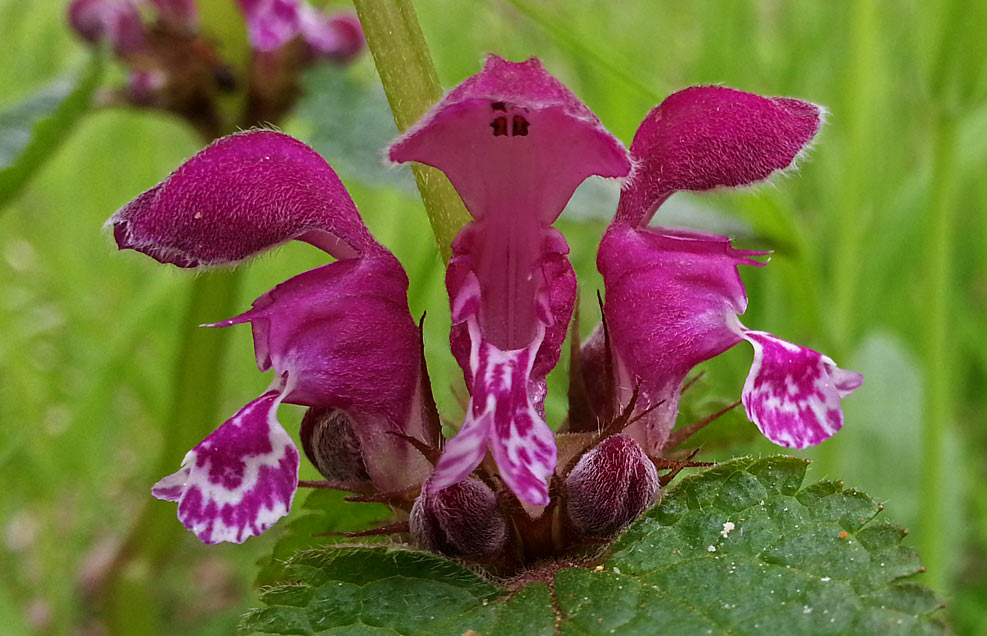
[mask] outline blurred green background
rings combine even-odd
[[[909,528],[957,633],[987,632],[987,323],[987,3],[955,0],[833,1],[742,0],[599,2],[567,0],[423,0],[415,4],[444,89],[478,70],[487,51],[517,60],[536,54],[627,144],[647,110],[670,92],[697,83],[721,83],[761,94],[798,96],[828,106],[829,120],[800,171],[752,191],[673,197],[656,223],[690,225],[734,235],[740,247],[775,249],[770,266],[743,271],[751,300],[744,323],[818,349],[865,376],[865,385],[845,402],[845,431],[811,452],[813,478],[839,478],[886,503],[886,517]],[[94,112],[78,125],[18,198],[0,211],[0,625],[3,634],[100,633],[227,634],[254,599],[255,562],[269,554],[285,524],[241,546],[201,546],[174,521],[174,504],[153,501],[160,519],[146,531],[162,557],[130,567],[110,591],[99,577],[148,500],[161,461],[177,470],[186,449],[165,447],[179,347],[192,276],[130,252],[119,254],[101,225],[110,214],[202,147],[199,138],[180,121],[155,113],[117,109]],[[441,264],[421,204],[405,173],[380,167],[376,153],[395,133],[370,58],[346,69],[318,68],[306,77],[307,95],[283,128],[316,146],[339,171],[375,235],[397,254],[410,274],[412,313],[427,311],[427,352],[437,399],[445,418],[456,425],[463,412],[450,388],[460,377],[446,346],[448,317]],[[66,31],[62,3],[0,0],[0,110],[87,63],[88,51]],[[617,199],[613,187],[588,182],[558,223],[569,239],[583,297],[582,333],[597,322],[595,248]],[[230,330],[231,348],[200,388],[221,405],[219,423],[269,383],[255,368],[248,328]],[[681,422],[694,420],[738,398],[751,353],[741,345],[710,364],[698,390],[686,394]],[[305,245],[289,245],[243,268],[236,312],[279,281],[323,261]],[[730,413],[697,439],[708,459],[777,452],[740,413]],[[565,360],[553,378],[547,417],[555,426],[565,407]],[[280,419],[294,433],[302,409],[284,407]],[[349,503],[338,512],[340,520],[357,514]]]

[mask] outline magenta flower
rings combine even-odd
[[[365,44],[362,28],[354,15],[343,13],[329,16],[302,0],[237,0],[246,18],[251,47],[256,51],[267,52],[279,49],[299,35],[314,52],[341,61],[348,61],[360,53]]]
[[[840,400],[862,384],[862,375],[840,369],[827,357],[764,332],[748,330],[735,317],[746,310],[747,296],[736,265],[761,265],[752,258],[768,253],[734,249],[726,237],[672,228],[646,227],[657,208],[678,190],[698,191],[756,183],[793,164],[819,130],[824,110],[814,104],[789,98],[765,98],[723,87],[693,87],[672,95],[648,114],[635,135],[630,152],[637,163],[635,176],[621,194],[616,217],[601,242],[597,261],[607,289],[605,312],[612,340],[616,394],[626,397],[640,381],[640,412],[665,401],[628,430],[651,454],[660,452],[674,424],[682,381],[693,367],[746,339],[754,348],[754,361],[741,396],[748,416],[772,442],[792,449],[821,443],[842,427]],[[598,356],[602,348],[591,341],[586,347]]]
[[[138,7],[138,0],[73,0],[68,7],[68,17],[70,25],[85,40],[94,44],[107,41],[118,55],[128,55],[136,52],[143,48],[145,43],[145,33]]]
[[[622,527],[656,499],[659,485],[649,458],[658,458],[674,422],[681,384],[690,368],[745,339],[755,347],[755,360],[743,393],[748,415],[772,441],[796,448],[821,442],[842,424],[839,399],[860,385],[860,376],[837,368],[827,357],[742,326],[737,319],[747,304],[737,267],[764,253],[733,249],[726,237],[646,226],[657,207],[675,191],[751,184],[789,166],[819,129],[821,109],[800,100],[761,97],[720,87],[694,87],[671,96],[645,119],[629,152],[575,96],[533,59],[516,64],[491,56],[482,72],[464,81],[388,149],[392,162],[423,162],[446,172],[474,219],[458,233],[446,277],[453,322],[450,343],[471,395],[464,423],[432,468],[406,438],[439,448],[424,405],[420,334],[407,308],[407,278],[396,259],[370,236],[350,198],[330,167],[307,146],[280,133],[259,130],[219,140],[110,218],[118,245],[182,267],[228,265],[292,239],[311,243],[339,260],[294,277],[261,297],[242,315],[212,326],[251,323],[259,368],[276,372],[271,387],[188,453],[180,470],[155,485],[154,495],[179,502],[179,518],[205,542],[238,541],[261,532],[289,511],[297,480],[299,453],[275,417],[280,402],[311,406],[303,430],[326,426],[314,441],[306,436],[306,450],[323,474],[365,475],[380,492],[423,486],[410,525],[426,545],[445,545],[458,555],[486,555],[504,542],[494,492],[469,476],[490,451],[503,484],[527,505],[550,504],[548,481],[557,470],[556,438],[543,417],[547,374],[557,363],[576,299],[576,282],[564,237],[552,226],[577,186],[590,175],[628,180],[614,220],[603,239],[598,262],[606,284],[606,328],[584,346],[584,371],[589,389],[613,385],[617,390],[597,390],[589,396],[602,421],[637,393],[641,420],[581,458],[567,482],[582,493],[569,517],[585,536],[604,536]],[[593,481],[598,466],[620,466],[610,482],[634,495],[628,500]],[[498,530],[480,546],[461,535],[472,527]],[[456,501],[492,520],[466,519],[447,510]],[[618,514],[595,514],[600,501],[622,501]]]
[[[306,241],[339,260],[296,276],[257,299],[249,312],[212,326],[251,323],[259,369],[276,372],[270,389],[246,406],[186,455],[180,471],[161,480],[152,490],[156,497],[179,502],[179,519],[204,542],[242,541],[263,531],[289,510],[297,484],[299,452],[275,417],[281,401],[343,412],[352,425],[369,476],[380,489],[398,489],[421,483],[431,467],[411,446],[387,432],[397,432],[433,443],[419,406],[420,334],[407,308],[407,277],[396,259],[370,236],[345,188],[325,161],[302,143],[278,132],[260,131],[225,137],[198,154],[163,181],[120,210],[109,221],[120,249],[139,250],[162,262],[188,267],[230,265],[292,239]]]

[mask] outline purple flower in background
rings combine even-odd
[[[118,55],[128,55],[136,52],[143,48],[145,43],[145,32],[136,0],[73,0],[68,7],[69,23],[82,38],[93,44],[108,41]]]
[[[315,245],[338,260],[298,275],[260,297],[245,314],[212,326],[251,323],[259,368],[275,370],[272,385],[190,452],[179,471],[155,485],[154,495],[179,502],[179,518],[205,542],[238,541],[261,532],[289,511],[297,481],[299,453],[275,417],[281,401],[312,407],[302,429],[323,431],[305,449],[323,474],[365,475],[380,492],[422,486],[410,526],[422,543],[465,555],[486,555],[504,542],[499,530],[480,546],[464,541],[463,528],[499,529],[503,523],[491,483],[470,478],[489,451],[502,483],[529,507],[550,504],[548,481],[557,471],[556,438],[543,417],[547,374],[558,362],[576,299],[576,281],[564,237],[552,226],[577,186],[590,175],[627,180],[616,215],[599,248],[598,264],[606,285],[605,324],[582,348],[587,387],[613,386],[588,396],[602,421],[637,395],[638,422],[584,455],[571,474],[572,522],[586,536],[604,536],[620,529],[656,499],[659,485],[651,460],[660,456],[675,419],[682,382],[690,369],[745,339],[755,347],[754,362],[742,395],[749,416],[773,442],[796,448],[819,443],[842,425],[840,399],[860,385],[860,375],[841,370],[826,356],[740,325],[747,300],[737,267],[765,253],[734,249],[728,238],[686,230],[646,227],[655,209],[674,192],[751,184],[790,166],[820,128],[821,108],[799,100],[761,97],[721,87],[695,87],[672,95],[647,116],[629,151],[604,129],[593,113],[534,59],[514,64],[491,55],[483,71],[461,83],[388,149],[391,161],[428,163],[446,173],[474,218],[457,235],[446,276],[453,325],[449,340],[471,396],[460,432],[446,443],[434,469],[407,438],[437,449],[440,443],[423,406],[432,399],[423,389],[420,332],[407,310],[407,278],[396,258],[370,236],[348,194],[328,164],[303,143],[269,130],[245,133],[219,140],[110,218],[118,245],[185,268],[233,264],[294,238]],[[296,2],[248,3],[282,17]],[[491,522],[460,518],[447,509],[455,501]],[[605,489],[593,479],[601,465],[619,467]],[[265,25],[272,42],[289,31],[273,23]],[[620,502],[620,511],[595,513],[601,502]]]
[[[281,48],[294,38],[300,36],[317,53],[341,61],[347,61],[360,53],[365,45],[362,29],[357,19],[350,14],[327,15],[303,0],[238,0],[246,19],[251,46],[258,52],[270,52]]]

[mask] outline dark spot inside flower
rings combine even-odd
[[[497,102],[493,102],[491,105],[492,110],[498,111],[502,111],[506,112],[507,108],[506,109],[506,105],[502,100]]]
[[[493,130],[493,136],[508,136],[507,121],[506,117],[498,117],[491,122],[491,126]]]
[[[512,136],[527,136],[528,132],[529,123],[522,115],[514,115],[513,120]]]

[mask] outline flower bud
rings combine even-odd
[[[506,523],[498,508],[495,494],[482,482],[469,478],[434,493],[427,493],[428,481],[415,502],[410,517],[410,532],[424,548],[448,556],[476,560],[481,560],[491,556],[504,546],[507,536]]]
[[[370,478],[365,465],[360,441],[356,434],[352,418],[342,409],[313,407],[308,409],[301,423],[300,436],[305,453],[309,460],[328,481],[369,481]]]
[[[656,468],[636,441],[627,435],[619,434],[607,438],[581,458],[566,480],[568,516],[574,527],[583,535],[594,537],[609,537],[620,531],[656,502],[659,491],[659,478]]]

